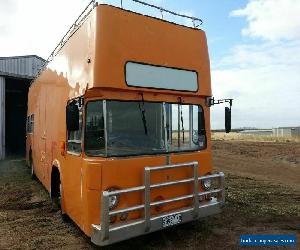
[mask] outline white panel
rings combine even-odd
[[[126,62],[126,82],[128,86],[151,88],[167,89],[185,91],[197,91],[198,89],[197,73],[194,71],[185,70],[166,67],[143,64],[131,62]]]

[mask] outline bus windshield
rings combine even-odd
[[[186,105],[157,102],[101,100],[97,101],[91,101],[87,103],[86,114],[85,139],[85,151],[88,156],[122,156],[137,155],[158,154],[172,152],[198,150],[204,147],[202,142],[205,135],[203,110],[199,105]]]

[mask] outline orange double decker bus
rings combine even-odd
[[[70,217],[96,245],[106,245],[211,215],[219,213],[224,202],[224,173],[212,173],[212,164],[210,130],[210,112],[208,100],[212,95],[211,91],[209,58],[205,32],[199,29],[180,25],[108,5],[97,5],[92,1],[80,18],[76,22],[51,55],[47,64],[32,84],[29,91],[26,158],[34,176],[38,178],[49,192],[54,205],[58,205],[62,213]]]

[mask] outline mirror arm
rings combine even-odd
[[[207,97],[206,100],[206,104],[209,108],[210,107],[214,105],[225,103],[229,103],[229,107],[225,107],[225,132],[228,133],[231,131],[231,111],[233,100],[232,98],[224,99],[215,100],[214,97]]]
[[[233,100],[232,98],[224,99],[215,100],[215,98],[213,97],[207,97],[206,102],[207,106],[210,107],[214,105],[225,103],[229,103],[229,105],[230,111],[232,106]]]

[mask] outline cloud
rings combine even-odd
[[[272,41],[280,39],[296,39],[300,38],[300,31],[299,33],[300,25],[300,0],[252,0],[247,4],[246,8],[232,11],[231,14],[233,16],[246,17],[248,22],[248,26],[242,30],[242,34],[246,36],[257,37]]]
[[[227,97],[234,98],[233,112],[233,127],[240,127],[249,126],[254,127],[270,127],[294,125],[300,125],[300,115],[298,110],[300,106],[299,98],[300,94],[299,82],[294,79],[300,79],[299,65],[292,66],[272,65],[267,65],[264,67],[251,67],[242,69],[238,68],[214,70],[212,76],[214,95],[217,97]],[[223,109],[216,109],[213,106],[213,127],[223,127]]]
[[[293,10],[298,9],[300,1],[284,0],[285,1],[275,0],[251,0],[244,9],[241,9],[231,12],[231,15],[245,17],[247,21],[247,27],[242,30],[242,35],[254,38],[249,42],[245,43],[241,43],[233,47],[227,55],[220,59],[218,63],[213,63],[212,77],[213,89],[215,97],[227,97],[234,98],[234,106],[232,111],[233,117],[233,127],[242,127],[246,126],[267,128],[279,126],[300,126],[300,115],[299,111],[300,103],[300,20],[296,25],[293,21],[298,20],[298,12]],[[212,127],[219,128],[223,127],[224,120],[223,109],[219,108],[212,108]],[[289,12],[289,18],[285,15]],[[279,28],[277,31],[274,25]]]
[[[89,2],[89,0],[45,0],[41,1],[37,0],[0,0],[0,50],[0,56],[8,56],[34,54],[47,58],[71,25]],[[123,7],[158,17],[161,17],[160,11],[139,4],[135,4],[131,1],[123,1]],[[149,0],[150,3],[164,7],[165,0]],[[120,0],[106,0],[101,2],[109,3],[116,6],[120,6]],[[173,17],[168,16],[164,13],[165,18],[172,20]],[[187,20],[178,20],[182,23]]]
[[[300,64],[300,56],[296,56],[300,54],[300,40],[292,40],[294,41],[273,43],[268,42],[240,44],[234,47],[231,51],[231,53],[222,58],[219,62],[215,63],[214,66],[218,68],[232,67],[245,68],[262,66],[271,65],[291,65]]]
[[[9,27],[12,23],[15,17],[15,9],[17,8],[16,1],[14,0],[8,1],[10,0],[2,0],[4,1],[0,1],[0,16],[3,21],[0,22],[0,30],[1,36],[6,36],[11,32],[11,28],[10,30]]]
[[[36,54],[46,58],[54,48],[67,30],[76,19],[87,4],[88,1],[78,0],[66,0],[62,1],[56,0],[46,0],[42,1],[34,0],[29,0],[25,1],[19,0],[15,0],[11,1],[0,1],[0,28],[1,32],[0,43],[1,44],[0,51],[0,56],[8,56],[30,54]]]

